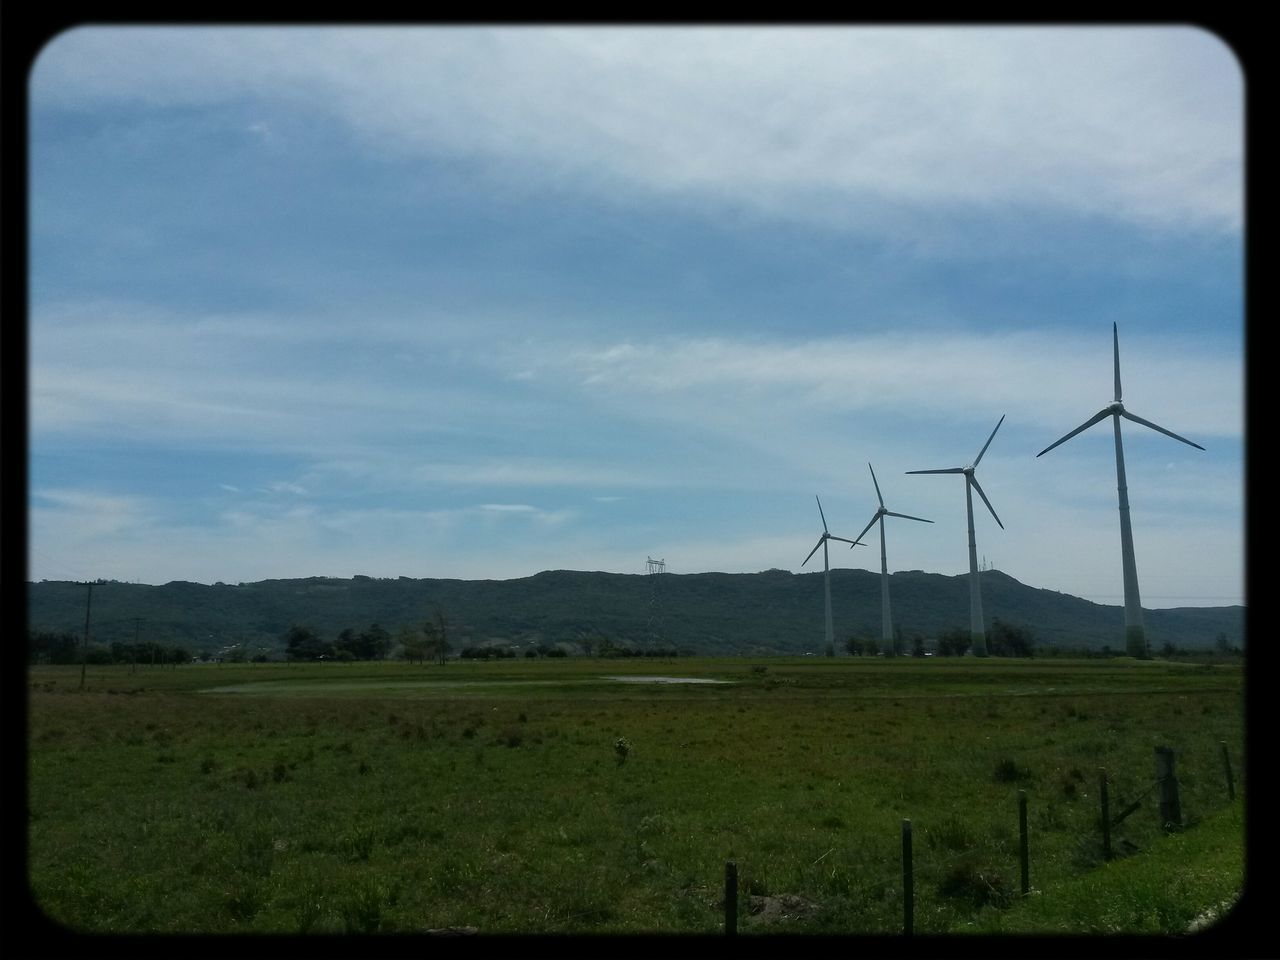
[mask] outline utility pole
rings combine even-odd
[[[86,608],[86,613],[84,633],[84,639],[82,649],[82,669],[80,681],[80,690],[84,690],[87,658],[87,647],[89,639],[92,589],[93,583],[89,581]]]

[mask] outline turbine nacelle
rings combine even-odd
[[[907,471],[908,474],[962,474],[965,478],[967,487],[971,487],[976,490],[989,511],[998,524],[1003,529],[1003,525],[982,489],[976,478],[976,469],[1003,422],[1005,417],[1003,414],[972,464],[962,467],[927,470]]]
[[[820,499],[815,497],[823,524],[824,530],[820,536],[815,546],[806,557],[800,566],[804,566],[812,557],[819,547],[823,547],[827,540],[838,540],[842,542],[850,543],[850,548],[859,545],[865,545],[856,540],[851,541],[846,538],[836,536],[829,533],[825,519],[825,515],[821,508]]]

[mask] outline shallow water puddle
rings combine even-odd
[[[362,690],[417,689],[447,689],[452,688],[587,684],[603,681],[638,683],[684,684],[725,684],[733,681],[703,678],[638,675],[621,675],[581,679],[535,680],[503,680],[499,679],[458,681],[438,680],[370,680],[303,682],[284,680],[268,680],[204,689],[200,693],[227,694],[256,694],[260,695],[300,693],[315,693]]]
[[[621,682],[646,683],[692,684],[725,684],[733,682],[731,681],[707,678],[677,677],[663,676],[640,676],[608,676],[601,678],[603,679]]]

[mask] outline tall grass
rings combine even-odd
[[[78,668],[33,668],[29,693],[30,884],[46,914],[72,928],[140,932],[392,933],[466,925],[488,932],[713,932],[721,929],[723,862],[735,858],[748,896],[795,895],[815,906],[801,919],[764,919],[745,902],[740,930],[889,933],[901,930],[900,820],[910,816],[916,829],[916,930],[935,932],[991,927],[1012,910],[1017,882],[1017,791],[1028,791],[1034,886],[1043,890],[1104,868],[1098,831],[1097,769],[1110,771],[1113,812],[1151,785],[1154,745],[1175,747],[1185,817],[1192,826],[1227,805],[1218,741],[1242,756],[1241,672],[1157,663],[894,661],[796,661],[698,660],[659,665],[581,661],[446,665],[194,666],[170,671],[91,667],[86,691],[77,693]],[[1117,848],[1139,867],[1161,838],[1153,797],[1114,831]],[[600,681],[602,674],[665,672],[734,680],[726,685],[636,685]]]

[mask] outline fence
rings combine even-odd
[[[1181,829],[1184,825],[1179,781],[1176,774],[1175,753],[1169,746],[1155,747],[1155,775],[1153,780],[1117,814],[1112,814],[1110,802],[1111,778],[1105,769],[1099,769],[1099,799],[1098,834],[1103,860],[1112,860],[1116,855],[1112,845],[1112,830],[1128,819],[1153,792],[1159,791],[1158,813],[1160,829],[1166,833]],[[914,933],[916,876],[912,821],[905,817],[901,822],[901,875],[883,876],[859,885],[854,892],[865,892],[901,881],[902,933],[908,937]],[[1019,896],[1026,897],[1031,891],[1030,873],[1031,869],[1027,790],[1019,789],[1017,796]],[[724,892],[724,933],[729,936],[736,935],[741,910],[737,861],[727,861],[725,867]],[[1221,763],[1227,801],[1232,803],[1236,797],[1235,778],[1227,743],[1223,740],[1220,744]],[[951,855],[951,861],[960,860],[982,848],[976,846]]]

